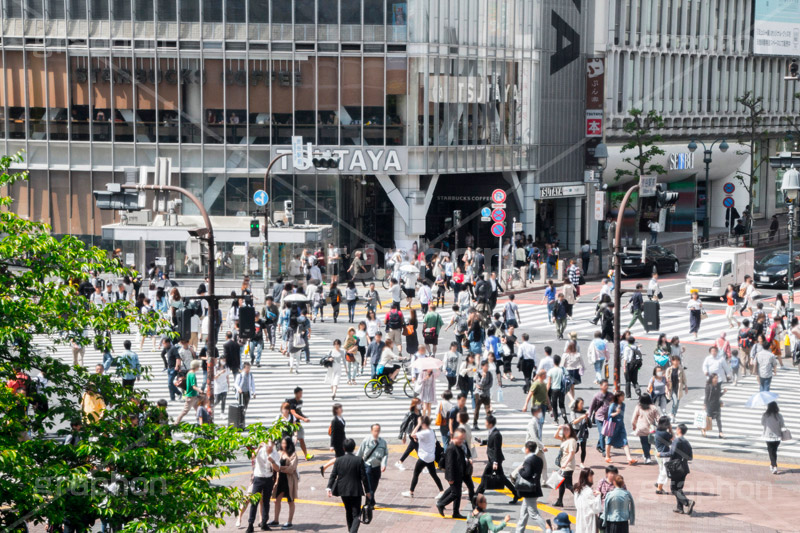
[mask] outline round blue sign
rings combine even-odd
[[[505,225],[501,223],[494,223],[491,227],[491,232],[493,236],[498,237],[498,238],[503,236],[505,232]]]
[[[723,206],[726,208],[733,208],[735,204],[734,199],[731,197],[726,197],[723,201]]]
[[[483,207],[481,211],[481,216],[484,217],[489,217],[491,214],[491,209],[488,207]]]
[[[269,197],[267,193],[263,190],[259,190],[254,193],[254,201],[256,205],[260,206],[264,206],[268,203]]]
[[[500,209],[496,209],[491,213],[491,217],[494,222],[502,222],[506,219],[506,214],[504,210]]]
[[[726,194],[732,194],[735,190],[735,186],[732,182],[728,182],[724,184],[723,189]]]

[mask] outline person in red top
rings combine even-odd
[[[738,328],[740,324],[734,317],[734,314],[736,310],[736,300],[738,295],[733,286],[734,285],[728,285],[725,296],[719,299],[726,301],[726,317],[730,327],[734,327]]]
[[[465,288],[463,284],[464,282],[464,275],[460,268],[461,267],[456,267],[455,271],[452,278],[454,293],[455,300],[457,301],[459,292]]]
[[[6,384],[8,388],[12,390],[13,393],[18,394],[26,394],[30,380],[29,376],[23,372],[19,370],[16,373],[16,378],[8,380]]]

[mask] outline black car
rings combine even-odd
[[[756,286],[767,287],[787,287],[789,259],[789,250],[780,250],[771,252],[762,258],[756,261],[754,265],[754,281]],[[800,252],[796,252],[794,256],[793,277],[796,283],[800,275]]]
[[[658,245],[648,245],[644,263],[642,261],[641,249],[629,249],[621,256],[621,269],[624,276],[649,276],[655,273],[674,272],[678,272],[680,268],[680,264],[676,255],[672,252]]]

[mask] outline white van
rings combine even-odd
[[[696,289],[701,297],[712,296],[720,297],[724,295],[727,285],[731,284],[738,290],[739,285],[744,282],[745,275],[753,276],[754,266],[754,248],[721,247],[702,251],[701,256],[693,261],[686,276],[685,293],[690,294],[692,290]]]

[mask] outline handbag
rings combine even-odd
[[[373,516],[373,509],[371,504],[367,502],[362,508],[361,512],[360,521],[364,524],[368,524],[372,522]]]
[[[406,336],[414,335],[415,331],[414,325],[410,324],[406,324],[404,328],[404,333],[402,333]]]
[[[789,429],[787,428],[782,428],[781,431],[781,441],[787,441],[792,439],[792,435]]]
[[[534,492],[535,486],[531,481],[524,478],[520,475],[518,475],[515,482],[515,487],[517,494],[528,493]]]
[[[356,361],[354,354],[349,352],[346,352],[345,356],[345,360],[352,363]]]
[[[707,414],[704,410],[695,411],[694,415],[693,424],[695,428],[700,429],[706,430],[710,429],[710,419]]]
[[[685,479],[687,473],[685,469],[685,464],[683,460],[678,458],[673,458],[665,463],[665,469],[669,478],[678,480]]]
[[[609,419],[604,421],[601,429],[601,433],[603,436],[610,437],[613,435],[616,427],[616,423]]]
[[[302,334],[298,332],[299,333],[295,333],[292,340],[292,344],[294,348],[303,348],[306,346],[306,342]]]
[[[443,424],[442,408],[442,404],[440,403],[438,408],[436,417],[435,421],[435,425],[440,426],[444,425]]]
[[[433,344],[433,341],[436,340],[436,327],[432,327],[428,328],[423,328],[423,338],[426,344]]]
[[[485,485],[486,489],[491,490],[499,490],[504,488],[504,479],[498,473],[498,472],[493,470],[489,475],[485,477]]]
[[[561,473],[561,470],[556,470],[550,474],[547,480],[546,485],[552,489],[558,489],[564,481],[564,477]]]
[[[708,318],[708,314],[705,309],[701,309],[700,317],[702,321],[703,320]]]

